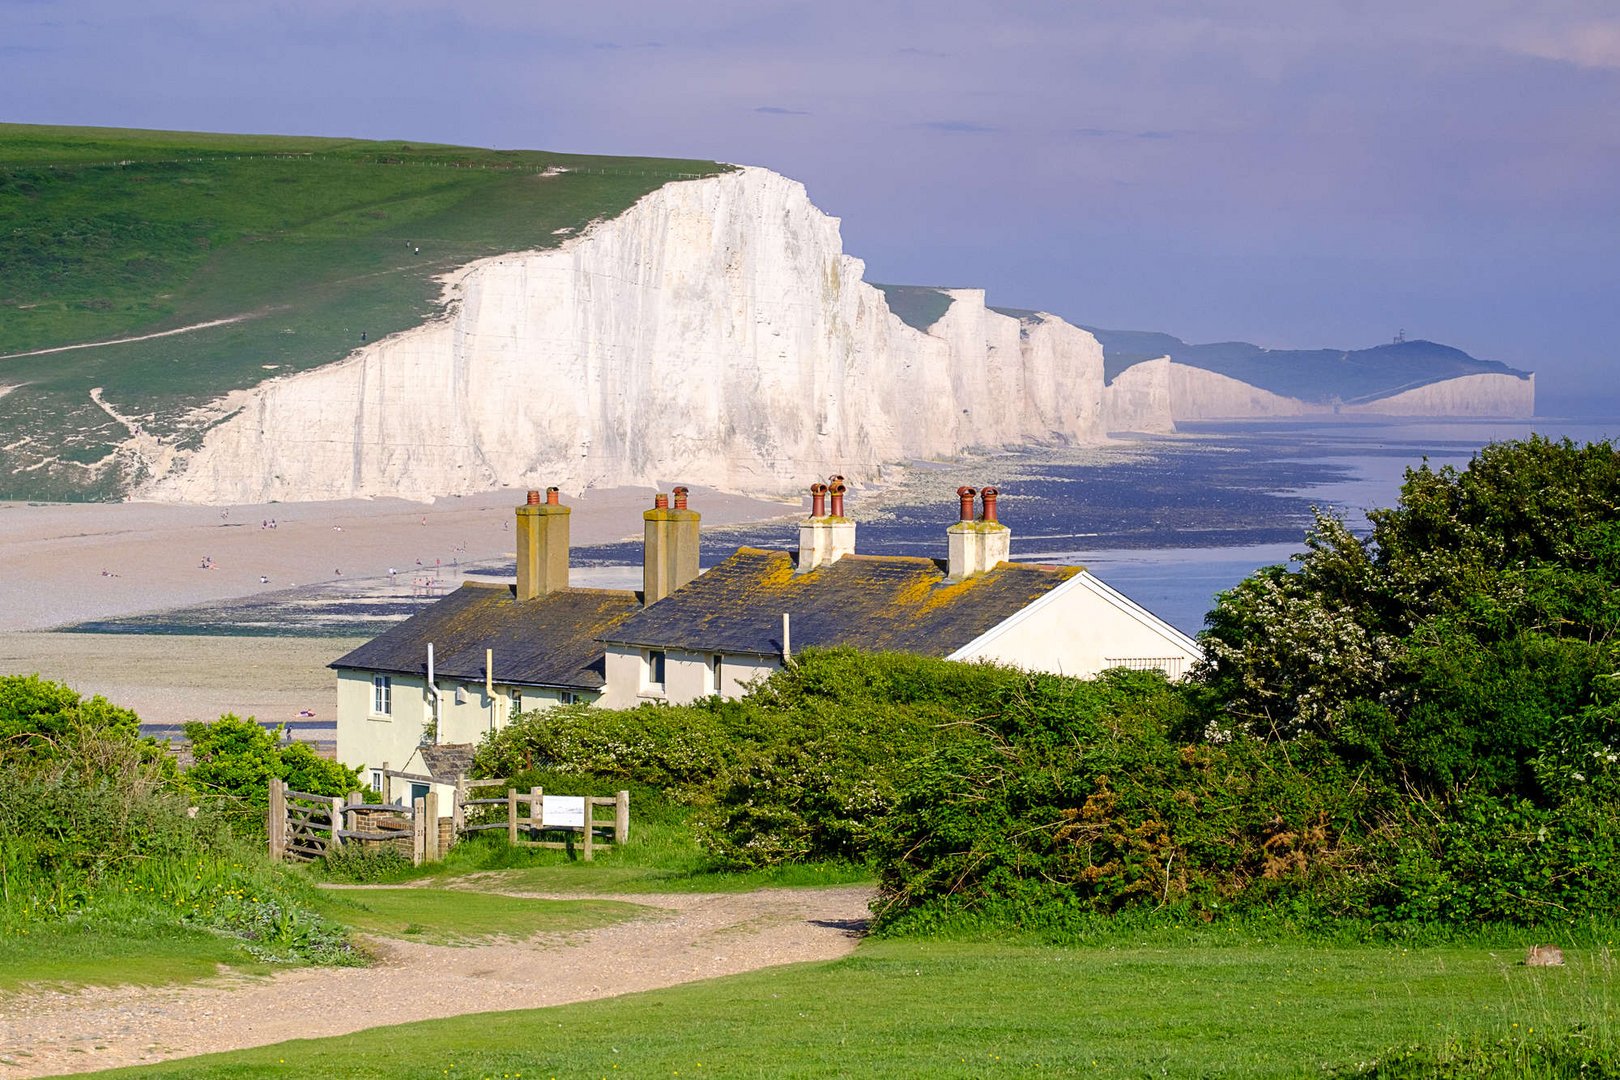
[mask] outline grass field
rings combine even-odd
[[[435,310],[437,274],[489,254],[552,247],[595,220],[615,216],[645,194],[671,180],[714,173],[722,167],[710,162],[505,151],[397,142],[0,125],[0,209],[9,235],[0,253],[0,386],[15,388],[0,398],[0,496],[14,498],[112,498],[126,479],[107,455],[128,431],[89,397],[94,386],[122,416],[136,418],[149,433],[180,439],[201,436],[187,421],[187,410],[229,391],[340,359],[360,343],[418,324]],[[151,334],[219,320],[237,321],[169,337],[29,356],[37,350]]]
[[[422,888],[329,890],[322,912],[334,921],[365,933],[447,945],[475,944],[499,938],[525,939],[540,933],[570,933],[590,929],[639,915],[646,909],[632,904],[609,901],[525,899],[475,892]]]
[[[237,972],[265,972],[273,966],[248,959],[234,939],[197,929],[129,922],[119,927],[63,925],[19,936],[0,937],[0,992],[31,985],[76,986],[159,985],[198,981],[215,975],[225,966]],[[520,899],[472,892],[435,889],[332,890],[317,907],[327,919],[359,932],[433,944],[468,945],[502,938],[523,940],[538,934],[575,933],[636,916],[646,910],[638,905],[610,901]]]
[[[169,1063],[127,1074],[184,1077],[328,1077],[867,1076],[1159,1076],[1260,1077],[1314,1075],[1371,1061],[1393,1046],[1526,1037],[1583,1024],[1612,1038],[1617,1007],[1612,961],[1605,953],[1572,954],[1566,968],[1528,969],[1487,948],[1324,948],[1294,943],[1243,947],[1042,949],[1003,945],[875,941],[845,961],[792,967],[584,1005],[462,1017]]]

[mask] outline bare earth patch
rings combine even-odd
[[[654,908],[647,916],[575,935],[469,947],[450,947],[374,938],[379,963],[368,969],[299,969],[260,979],[229,978],[206,984],[161,988],[93,988],[74,992],[40,991],[0,996],[0,1078],[46,1076],[149,1063],[288,1040],[340,1035],[370,1027],[480,1012],[540,1007],[608,997],[797,962],[834,959],[852,951],[865,925],[870,888],[857,886],[820,889],[769,889],[746,893],[588,896],[570,893],[566,898],[629,900]],[[368,1003],[371,1008],[333,1008],[333,1002]]]

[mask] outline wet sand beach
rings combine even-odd
[[[440,590],[457,585],[467,564],[506,561],[513,557],[513,513],[525,493],[507,490],[425,503],[391,499],[217,507],[152,504],[0,504],[0,673],[37,673],[134,708],[147,724],[170,726],[231,711],[269,721],[307,722],[306,709],[325,727],[335,713],[335,679],[325,665],[358,643],[354,637],[51,633],[54,628],[202,604],[226,604],[299,587],[347,583],[408,594],[413,580],[437,578]],[[652,488],[590,491],[571,500],[571,542],[576,547],[641,537],[641,511],[652,506]],[[763,520],[797,512],[795,504],[721,494],[694,487],[691,501],[708,525]]]

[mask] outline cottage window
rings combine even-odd
[[[649,650],[645,655],[644,688],[651,692],[661,693],[665,690],[666,672],[666,653],[662,650]]]
[[[722,694],[723,684],[723,658],[721,654],[715,654],[710,657],[710,692],[714,694]]]
[[[559,694],[559,700],[562,705],[573,705],[579,703],[581,699],[577,693],[568,691],[561,691]]]
[[[511,692],[511,712],[514,717],[523,711],[523,695],[520,689],[514,688]]]
[[[384,716],[391,715],[391,676],[379,675],[373,676],[373,687],[372,714]]]

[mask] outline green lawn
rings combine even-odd
[[[362,932],[440,944],[471,945],[497,938],[523,939],[542,933],[579,932],[646,913],[645,907],[616,901],[523,899],[476,892],[423,888],[393,888],[389,889],[329,889],[321,909],[328,918]]]
[[[267,972],[273,967],[250,959],[236,939],[204,930],[174,927],[135,914],[114,925],[65,923],[0,937],[0,992],[32,985],[89,986],[169,984],[207,979],[227,967],[236,972]],[[522,899],[472,892],[424,888],[322,890],[315,902],[321,916],[359,932],[438,944],[469,945],[500,938],[523,939],[539,934],[577,932],[635,917],[648,909],[634,904],[611,901]]]
[[[196,981],[216,975],[227,965],[234,971],[268,971],[268,966],[252,962],[231,940],[202,930],[183,930],[170,927],[130,927],[116,932],[103,927],[88,929],[69,925],[0,937],[0,993],[30,986],[66,986],[159,985]]]
[[[123,415],[141,417],[146,431],[178,438],[200,437],[185,410],[237,388],[339,359],[359,344],[417,324],[434,311],[435,275],[478,258],[509,251],[551,247],[597,218],[610,218],[667,181],[719,171],[713,162],[642,158],[614,158],[392,142],[0,125],[0,213],[9,235],[0,256],[0,358],[0,385],[18,387],[0,399],[0,425],[10,445],[0,453],[0,497],[97,497],[115,496],[122,478],[112,470],[40,462],[98,463],[127,432],[88,398],[93,386]],[[15,356],[32,350],[151,333],[241,315],[243,321],[173,337],[38,356]]]
[[[835,1076],[1301,1076],[1370,1061],[1390,1047],[1460,1037],[1492,1040],[1586,1023],[1612,1041],[1618,1001],[1611,960],[1604,954],[1571,951],[1565,968],[1531,969],[1516,965],[1519,953],[1479,948],[1319,947],[1291,944],[1179,949],[1136,947],[1069,949],[957,943],[868,942],[852,959],[796,966],[595,1003],[412,1024],[172,1063],[128,1074],[182,1077],[358,1077]]]

